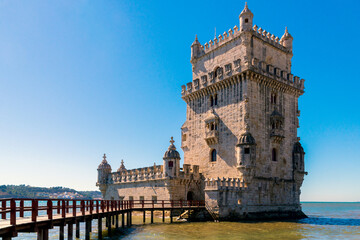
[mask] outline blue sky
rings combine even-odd
[[[196,34],[202,44],[213,38],[215,26],[218,34],[238,25],[238,18],[245,1],[88,1],[0,1],[0,114],[0,184],[27,184],[37,186],[66,186],[81,190],[95,190],[96,169],[101,160],[102,154],[106,153],[113,169],[117,169],[123,158],[128,169],[162,163],[162,157],[168,146],[170,136],[174,136],[176,146],[180,146],[180,128],[185,120],[186,106],[180,97],[181,85],[191,81],[190,46]],[[301,113],[299,135],[306,152],[306,168],[308,172],[302,190],[302,201],[360,201],[360,129],[359,96],[360,80],[357,74],[360,51],[358,46],[360,17],[360,3],[355,1],[300,1],[248,1],[249,7],[254,14],[254,23],[281,38],[286,25],[294,38],[292,73],[305,79],[306,93],[299,99]]]

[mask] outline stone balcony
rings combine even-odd
[[[218,141],[219,135],[218,130],[210,130],[205,133],[205,141],[206,141],[208,145],[212,145],[218,143]]]
[[[277,143],[280,143],[283,139],[285,137],[284,134],[284,130],[282,129],[272,129],[270,133],[270,136],[273,141]]]

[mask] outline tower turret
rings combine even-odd
[[[298,141],[294,143],[293,150],[293,167],[294,171],[304,172],[304,157],[305,153],[303,148],[302,148],[301,144],[298,139]]]
[[[288,31],[287,27],[286,26],[285,31],[284,35],[281,37],[280,41],[280,44],[284,45],[283,46],[291,51],[292,51],[292,44],[293,38]]]
[[[119,172],[126,171],[127,170],[124,165],[124,161],[122,158],[121,163],[121,164],[117,171]]]
[[[180,171],[180,155],[175,146],[173,143],[174,143],[173,137],[171,137],[170,144],[169,148],[168,149],[165,153],[163,158],[164,162],[164,173],[166,177],[170,177],[170,178],[178,176]]]
[[[247,131],[241,135],[236,146],[237,148],[237,161],[238,159],[237,166],[238,170],[243,174],[243,179],[246,183],[247,182],[251,179],[253,170],[255,166],[256,154],[256,144],[255,140],[251,134],[251,133]]]
[[[198,40],[197,35],[196,35],[195,39],[191,46],[191,62],[195,59],[201,56],[203,52],[203,47]]]
[[[253,14],[250,10],[247,5],[247,2],[245,2],[245,6],[243,10],[239,16],[240,24],[240,31],[250,31],[252,29],[253,19]]]
[[[108,177],[112,170],[106,159],[106,154],[104,154],[103,157],[103,159],[101,163],[98,167],[97,172],[98,170],[98,180],[96,185],[99,186],[100,190],[101,191],[103,196],[105,196],[107,185],[106,187]]]

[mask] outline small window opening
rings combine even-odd
[[[213,106],[214,104],[213,96],[210,96],[210,106]]]
[[[173,161],[169,161],[168,163],[168,167],[171,168],[173,167]]]
[[[216,162],[217,154],[217,153],[215,149],[214,148],[211,152],[211,162]]]
[[[144,201],[144,196],[140,196],[139,199],[140,201]]]
[[[250,148],[244,148],[244,154],[250,154]]]
[[[215,128],[215,127],[213,123],[211,123],[211,130],[214,130]]]
[[[217,94],[215,94],[214,101],[214,105],[217,105],[218,99],[217,98]]]
[[[277,151],[274,147],[272,150],[272,161],[277,161]]]
[[[276,104],[277,100],[277,95],[276,94],[272,94],[271,97],[271,102],[272,104]]]
[[[248,23],[248,19],[246,17],[245,22],[246,23]]]
[[[157,196],[152,196],[152,200],[154,203],[155,205],[157,202]]]

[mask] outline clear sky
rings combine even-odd
[[[64,186],[82,190],[96,190],[97,167],[105,152],[113,169],[117,169],[123,158],[128,169],[161,164],[163,155],[169,144],[170,136],[174,136],[175,143],[182,155],[180,147],[180,128],[185,120],[186,106],[180,95],[182,85],[192,80],[190,58],[190,46],[196,34],[202,44],[213,38],[215,29],[219,34],[239,24],[238,17],[244,6],[244,1],[94,1],[86,0],[72,1],[13,1],[1,0],[0,6],[0,184],[26,184],[36,186]],[[254,16],[254,23],[281,38],[286,25],[294,38],[292,72],[305,79],[305,93],[300,99],[301,116],[299,134],[306,153],[306,169],[309,173],[303,184],[301,199],[307,201],[360,201],[360,102],[359,97],[360,81],[359,74],[360,4],[358,0],[330,1],[247,1]]]

